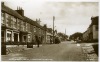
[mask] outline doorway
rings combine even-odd
[[[16,33],[14,33],[14,42],[17,43],[18,41],[18,34]]]

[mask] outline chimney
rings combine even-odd
[[[96,17],[91,17],[91,24],[96,25],[98,25],[98,16],[94,16]]]
[[[14,11],[16,11],[22,16],[24,16],[24,11],[21,7],[17,7],[17,10]]]
[[[1,2],[2,5],[4,5],[4,2]]]
[[[36,21],[39,25],[41,21],[40,22],[40,17],[39,20],[37,18]]]
[[[47,29],[47,25],[45,23],[44,26],[43,26],[46,31]]]
[[[37,23],[37,18],[36,21]]]

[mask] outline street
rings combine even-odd
[[[16,53],[12,53],[7,55],[3,55],[2,58],[2,60],[6,61],[5,60],[7,61],[10,60],[30,60],[28,61],[34,60],[38,60],[36,61],[41,60],[45,61],[43,60],[51,61],[85,61],[86,59],[82,51],[81,46],[77,46],[77,44],[72,42],[68,42],[70,41],[66,42],[63,42],[59,44],[51,44],[47,45],[49,44],[45,45],[44,45],[38,48],[37,47],[32,49],[24,50],[26,51],[21,51]]]
[[[92,2],[88,1],[84,2],[56,2],[42,1],[40,2],[32,0],[30,1],[23,1],[25,0],[19,1],[21,0],[13,1],[7,0],[3,1],[3,0],[1,2],[1,60],[4,61],[98,61],[98,59],[99,53],[98,55],[99,49],[98,51],[99,45],[98,34],[99,30],[98,25],[99,19],[99,17],[98,12],[99,14],[98,6],[98,2],[96,1]],[[91,9],[92,11],[89,10]]]

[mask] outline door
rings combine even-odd
[[[16,33],[14,33],[14,42],[17,43],[18,43],[18,34]]]

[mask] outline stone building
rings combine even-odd
[[[92,42],[94,41],[95,42],[99,41],[98,40],[98,31],[99,33],[98,29],[98,25],[99,17],[97,16],[95,17],[91,17],[91,23],[87,29],[83,34],[83,41]]]

